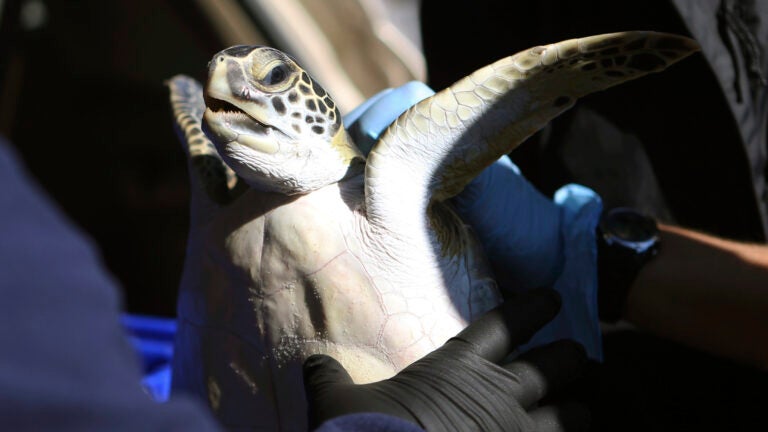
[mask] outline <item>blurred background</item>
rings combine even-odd
[[[485,64],[528,47],[586,35],[625,30],[656,30],[691,35],[691,30],[674,5],[685,1],[648,0],[628,8],[628,2],[605,0],[564,1],[303,0],[0,0],[0,132],[14,144],[34,177],[101,249],[106,265],[121,283],[128,312],[172,317],[175,313],[175,299],[183,262],[187,229],[189,192],[185,157],[173,131],[165,79],[182,72],[203,81],[207,62],[215,52],[235,44],[266,44],[290,52],[327,88],[344,113],[382,89],[418,79],[438,90]],[[586,98],[511,155],[528,178],[547,195],[568,181],[577,181],[598,190],[608,207],[632,205],[665,220],[730,238],[765,242],[765,168],[748,155],[758,150],[746,148],[731,110],[730,83],[714,72],[706,56],[697,54],[664,72]],[[596,427],[611,430],[612,420],[637,419],[624,430],[751,430],[762,424],[768,382],[764,374],[629,330],[606,336],[606,366],[591,388],[597,414]],[[765,25],[756,29],[759,40],[768,40]],[[722,30],[715,24],[709,30],[715,35]]]

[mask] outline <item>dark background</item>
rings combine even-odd
[[[185,159],[173,131],[164,80],[180,72],[202,79],[210,55],[225,47],[195,2],[175,0],[132,1],[75,0],[45,2],[45,18],[36,25],[24,24],[22,1],[4,1],[0,35],[0,132],[14,143],[31,172],[67,214],[97,242],[107,266],[123,286],[127,312],[173,316],[186,241],[189,196]],[[695,56],[657,76],[651,76],[582,101],[578,104],[641,138],[664,199],[660,211],[671,221],[733,238],[763,241],[745,158],[739,147],[722,145],[736,134],[713,75],[700,56]],[[633,331],[620,330],[606,336],[606,366],[591,374],[586,397],[592,402],[596,430],[655,430],[764,430],[768,381],[763,373]],[[636,8],[627,12],[627,1],[515,2],[493,1],[454,2],[426,1],[424,5],[424,44],[433,88],[442,88],[480,66],[530,46],[585,35],[632,29],[662,30],[685,34],[687,30],[667,1],[632,2]],[[556,138],[567,134],[580,111],[572,110],[512,155],[529,178],[546,193],[579,176],[565,162]],[[614,182],[615,171],[608,170],[583,182],[597,189],[609,204],[641,204]],[[602,156],[595,154],[584,159],[596,161]],[[658,101],[671,91],[677,96]]]
[[[15,144],[31,172],[71,218],[98,242],[106,264],[122,283],[128,311],[169,316],[175,315],[175,297],[183,260],[188,218],[188,188],[184,156],[173,131],[164,79],[181,72],[203,79],[208,58],[222,47],[191,1],[45,1],[46,16],[40,28],[26,29],[19,18],[23,2],[5,2],[2,20],[2,92],[1,132]]]
[[[755,200],[749,164],[737,128],[717,79],[703,55],[695,54],[665,70],[583,98],[575,107],[553,121],[546,130],[513,152],[512,157],[523,168],[522,172],[548,196],[567,182],[577,182],[591,187],[600,193],[607,208],[629,206],[641,209],[665,221],[734,239],[761,242],[765,239]],[[473,8],[451,8],[438,1],[425,1],[423,12],[424,49],[429,67],[429,82],[436,88],[444,87],[475,69],[502,57],[529,47],[589,35],[630,30],[651,30],[691,36],[670,0],[648,0],[641,2],[605,0],[555,0],[516,2],[485,0],[475,3]],[[603,138],[592,129],[607,125],[614,127],[625,139],[620,148],[600,147],[599,140],[609,141],[614,138]],[[634,138],[642,144],[633,149],[628,148]],[[462,31],[456,31],[456,23],[462,23]]]

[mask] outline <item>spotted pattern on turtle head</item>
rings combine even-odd
[[[294,120],[291,124],[292,129],[298,132],[307,130],[307,128],[314,133],[321,135],[328,131],[330,135],[334,135],[341,127],[341,116],[336,106],[325,90],[305,72],[302,72],[300,80],[297,84],[296,88],[289,91],[285,100],[280,101],[289,107],[288,111]]]
[[[254,104],[264,108],[270,105],[276,115],[284,118],[289,128],[298,134],[308,133],[333,137],[342,127],[340,113],[326,90],[287,55],[273,48],[253,46],[236,46],[223,51],[216,56],[209,66],[212,71],[217,67],[216,63],[226,63],[226,80],[229,92],[234,99]]]

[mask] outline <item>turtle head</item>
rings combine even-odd
[[[289,194],[305,193],[338,181],[351,173],[360,171],[364,158],[345,131],[339,111],[332,99],[291,57],[276,49],[258,46],[234,46],[216,54],[209,64],[209,74],[205,90],[206,109],[203,120],[203,128],[226,162],[250,185],[258,189]]]

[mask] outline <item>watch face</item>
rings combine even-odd
[[[604,235],[610,236],[617,240],[624,242],[635,243],[643,243],[656,240],[658,231],[656,223],[652,218],[645,216],[632,209],[620,208],[616,208],[606,213],[600,223],[600,227]]]

